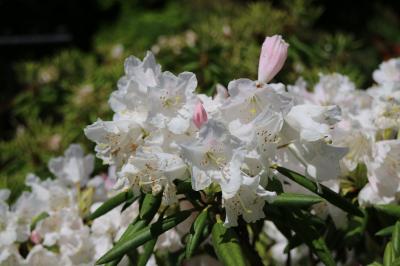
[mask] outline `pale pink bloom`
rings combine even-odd
[[[35,230],[31,232],[30,238],[31,242],[35,244],[35,245],[39,244],[42,240],[42,238],[39,233]]]
[[[280,35],[275,35],[271,37],[266,37],[266,38],[262,46],[259,63],[258,74],[258,80],[266,83],[270,81],[282,68],[287,57],[288,44],[284,41]]]
[[[193,117],[193,121],[197,128],[201,128],[201,127],[204,123],[208,121],[208,118],[206,110],[205,110],[201,101],[199,101],[196,106],[194,112]]]

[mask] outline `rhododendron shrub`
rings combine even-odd
[[[49,160],[49,168],[56,178],[41,181],[34,175],[27,176],[26,185],[31,188],[10,207],[6,202],[9,192],[1,191],[0,263],[7,265],[155,265],[259,265],[274,263],[278,265],[300,264],[349,265],[372,263],[385,253],[385,263],[394,263],[400,256],[400,223],[394,225],[396,217],[400,217],[397,194],[400,190],[400,59],[393,59],[383,63],[373,74],[376,84],[366,90],[357,90],[348,77],[336,73],[322,76],[312,89],[300,78],[293,86],[270,82],[284,65],[289,47],[280,35],[266,38],[260,53],[258,80],[243,78],[232,80],[227,86],[217,85],[214,96],[196,93],[197,82],[195,74],[188,72],[174,74],[163,70],[150,51],[142,60],[132,56],[125,60],[125,73],[110,97],[109,104],[114,113],[112,120],[106,121],[99,119],[84,129],[85,135],[95,143],[96,156],[109,167],[109,172],[92,178],[94,155],[85,155],[79,145],[71,145],[63,156]],[[392,234],[392,240],[387,245],[384,237]],[[366,245],[365,239],[375,243],[376,248]]]

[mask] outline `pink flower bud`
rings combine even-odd
[[[206,112],[203,106],[202,102],[199,101],[196,106],[194,112],[193,117],[193,121],[197,128],[201,128],[201,127],[204,123],[208,121],[208,117]]]
[[[112,190],[115,184],[116,183],[114,179],[112,179],[109,175],[105,174],[100,175],[102,176],[104,182],[104,186],[107,191],[108,191]]]
[[[35,244],[36,245],[40,243],[42,239],[39,233],[35,230],[31,232],[30,238],[31,242]]]
[[[262,46],[259,62],[258,75],[258,80],[266,83],[270,81],[282,68],[287,57],[288,44],[284,41],[280,35],[275,35],[271,37],[266,37],[266,38]]]

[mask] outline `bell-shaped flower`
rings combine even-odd
[[[115,112],[114,117],[115,120],[126,119],[133,119],[135,122],[142,123],[146,120],[149,107],[147,95],[149,89],[156,86],[161,74],[161,66],[157,64],[152,52],[148,52],[143,60],[144,61],[132,56],[128,57],[125,61],[125,74],[118,82],[118,90],[114,91],[110,96],[109,103],[113,111]]]
[[[300,141],[294,142],[288,145],[289,150],[293,153],[298,160],[304,165],[305,169],[305,174],[310,177],[319,181],[324,181],[338,178],[342,172],[340,166],[340,160],[348,153],[348,148],[344,147],[338,147],[328,144],[322,140],[311,142]]]
[[[156,86],[149,91],[148,95],[150,103],[152,107],[149,113],[148,122],[153,126],[157,128],[167,128],[175,134],[184,134],[191,124],[192,112],[195,102],[194,91],[197,85],[197,81],[195,75],[189,72],[184,72],[176,76],[169,72],[164,72],[160,77],[160,79]]]
[[[246,124],[251,122],[262,112],[267,109],[284,114],[285,115],[289,112],[293,105],[293,99],[287,93],[275,90],[274,86],[259,83],[248,79],[239,79],[230,82],[228,86],[229,96],[221,107],[222,115],[224,122],[228,123],[239,118],[240,124]]]
[[[60,256],[56,253],[49,250],[43,246],[41,245],[35,245],[29,253],[22,265],[58,265],[63,262],[60,261]]]
[[[327,105],[340,105],[341,107],[346,106],[353,104],[354,98],[357,96],[352,94],[355,90],[355,84],[346,76],[336,73],[326,75],[320,75],[319,82],[315,86],[313,96],[314,94],[315,103],[326,106]]]
[[[177,202],[176,193],[176,189],[173,181],[176,179],[182,179],[186,176],[187,166],[178,155],[174,154],[165,153],[157,147],[143,147],[142,151],[137,154],[136,156],[131,158],[122,168],[118,175],[122,178],[127,179],[135,194],[140,193],[140,189],[156,194],[163,190],[163,198],[164,204],[168,205]]]
[[[188,163],[191,168],[192,180],[192,188],[197,191],[204,189],[213,182],[215,182],[220,185],[224,197],[231,197],[237,192],[240,187],[242,180],[242,174],[240,168],[244,158],[245,152],[242,147],[241,141],[230,134],[228,130],[220,123],[213,120],[208,120],[200,130],[198,139],[196,141],[187,143],[181,145],[183,158]]]
[[[390,140],[376,142],[373,146],[372,155],[370,161],[367,162],[368,176],[369,183],[371,184],[373,190],[378,194],[380,198],[387,198],[383,201],[388,202],[390,201],[393,202],[396,200],[396,195],[400,190],[400,139]]]
[[[266,190],[261,186],[259,185],[260,181],[259,177],[253,177],[243,176],[243,183],[240,188],[234,196],[229,198],[224,198],[223,203],[226,211],[225,226],[237,226],[237,218],[241,215],[246,222],[251,223],[256,221],[265,217],[263,208],[265,204],[265,200],[272,201],[276,194],[275,192],[271,192]]]
[[[94,166],[94,157],[91,153],[85,156],[83,150],[81,146],[77,144],[71,144],[65,152],[63,157],[59,157],[53,158],[49,161],[48,166],[50,171],[63,182],[69,185],[73,185],[78,184],[85,185],[87,182],[91,173],[92,173]]]
[[[395,84],[395,83],[399,84],[400,82],[400,58],[395,58],[384,62],[380,64],[379,69],[378,69],[373,72],[373,78],[377,83],[381,85],[386,84]]]
[[[322,106],[305,104],[303,105],[297,105],[292,108],[285,118],[286,123],[300,134],[300,139],[307,141],[316,141],[322,139],[331,140],[331,132],[333,125],[340,121],[341,111],[338,106]]]
[[[119,167],[128,160],[129,156],[134,156],[137,148],[143,143],[145,132],[139,124],[129,120],[105,121],[99,119],[91,125],[87,126],[84,130],[86,136],[97,144],[95,148],[97,157],[103,160],[104,164],[114,164]]]

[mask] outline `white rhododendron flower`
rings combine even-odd
[[[72,145],[64,152],[64,157],[60,157],[54,158],[49,161],[49,169],[55,176],[59,177],[62,181],[67,183],[73,185],[79,182],[83,184],[87,182],[89,177],[93,170],[94,166],[94,158],[91,154],[84,156],[84,153],[82,149],[79,145]]]
[[[102,159],[107,164],[114,164],[118,166],[124,164],[132,153],[134,154],[139,145],[142,144],[144,132],[141,126],[133,121],[127,120],[105,121],[99,120],[85,129],[86,136],[97,144],[95,148],[98,157]]]
[[[355,90],[355,84],[346,76],[336,73],[328,75],[320,75],[320,79],[314,88],[313,98],[316,103],[324,106],[331,105],[335,105],[340,104],[340,108],[347,107],[347,102],[349,105],[353,105],[353,103],[349,102],[353,100],[352,94]]]
[[[148,88],[156,86],[156,85],[161,74],[161,67],[156,62],[154,57],[151,53],[147,53],[146,56],[142,61],[132,56],[125,60],[125,74],[118,82],[118,90],[112,93],[109,102],[112,109],[115,113],[114,118],[116,120],[122,120],[127,118],[141,124],[147,119],[149,108],[149,103],[147,98]]]
[[[149,90],[148,96],[152,106],[151,111],[150,109],[148,120],[151,125],[158,128],[167,128],[172,132],[176,134],[182,134],[189,129],[192,116],[192,110],[195,104],[193,93],[197,85],[197,81],[195,76],[193,73],[185,72],[176,76],[169,72],[164,72],[160,77],[159,83],[153,88]]]
[[[173,154],[165,153],[161,151],[151,153],[149,152],[139,152],[136,157],[131,157],[127,164],[124,165],[119,174],[127,179],[135,194],[139,196],[141,187],[144,190],[154,194],[158,194],[164,188],[163,194],[165,202],[175,203],[177,201],[176,196],[176,190],[173,181],[176,179],[183,179],[186,175],[187,168],[180,157]]]
[[[226,210],[225,226],[237,226],[237,221],[240,214],[246,222],[251,223],[255,222],[260,219],[265,217],[263,208],[266,200],[272,201],[276,193],[265,190],[263,187],[259,185],[259,177],[249,177],[243,176],[243,183],[237,193],[232,197],[224,199],[223,203]]]
[[[340,119],[341,112],[339,106],[328,106],[306,105],[297,105],[292,108],[286,117],[285,120],[292,128],[299,132],[300,136],[300,139],[307,141],[316,141],[322,139],[331,140],[331,130],[333,125],[337,123]]]
[[[400,140],[388,140],[384,141],[380,141],[374,144],[371,159],[367,164],[368,172],[368,179],[372,190],[385,202],[393,202],[397,199],[397,195],[400,191]]]
[[[326,144],[323,140],[319,140],[314,142],[295,142],[290,144],[289,148],[298,159],[304,165],[306,174],[311,177],[320,181],[334,179],[338,178],[341,174],[341,170],[339,162],[347,153],[348,149],[343,147],[337,147],[330,145]]]
[[[396,59],[391,59],[382,63],[379,67],[379,69],[374,71],[373,76],[374,80],[379,84],[381,85],[389,83],[397,83],[397,86],[399,86],[400,80],[400,58],[394,58]]]
[[[240,168],[244,158],[245,152],[242,147],[241,141],[230,134],[228,130],[220,123],[210,119],[208,122],[204,124],[199,133],[199,139],[195,142],[182,144],[183,155],[191,167],[192,185],[194,190],[202,190],[209,186],[213,181],[220,185],[224,196],[231,197],[238,191],[242,181],[242,175]]]

